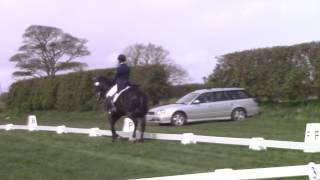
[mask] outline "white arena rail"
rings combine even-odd
[[[266,150],[267,147],[272,148],[286,149],[297,150],[304,150],[305,152],[320,152],[320,143],[308,143],[302,142],[284,141],[270,140],[266,140],[262,138],[242,138],[220,137],[212,136],[194,135],[193,133],[177,134],[151,133],[145,132],[144,137],[147,139],[168,140],[173,141],[179,141],[183,144],[190,144],[199,142],[206,143],[225,144],[232,145],[249,146],[250,149],[257,150]],[[11,130],[18,130],[41,131],[48,131],[57,132],[58,134],[67,133],[89,134],[91,136],[111,136],[111,130],[101,130],[98,128],[92,128],[88,129],[82,128],[74,128],[62,126],[42,126],[38,125],[34,126],[26,125],[18,125],[8,124],[6,125],[0,125],[0,129]],[[131,137],[131,132],[116,131],[119,135],[127,138]],[[139,137],[139,132],[137,132],[137,137]],[[306,149],[311,149],[311,151],[306,151]]]
[[[308,165],[304,165],[283,167],[275,167],[267,168],[249,169],[241,170],[223,169],[208,173],[203,173],[184,175],[150,178],[149,179],[161,180],[182,179],[220,179],[224,180],[253,179],[275,178],[282,177],[309,176],[309,180],[320,180],[320,166],[310,162]],[[266,140],[260,137],[254,138],[242,138],[220,137],[211,136],[195,135],[193,133],[177,134],[151,133],[146,132],[144,137],[148,139],[179,141],[183,144],[190,144],[199,142],[208,143],[225,144],[234,145],[249,146],[250,149],[257,150],[266,150],[267,147],[284,149],[303,150],[306,152],[320,152],[320,144],[315,141],[311,141],[311,143],[286,141]],[[88,129],[84,128],[74,128],[63,126],[38,126],[36,122],[35,124],[21,125],[16,125],[10,124],[4,125],[0,125],[0,129],[3,129],[7,131],[12,130],[46,131],[51,131],[60,134],[66,133],[89,134],[89,136],[111,136],[112,134],[110,130],[101,130],[98,128],[92,128]],[[121,136],[130,138],[132,133],[133,132],[117,131],[117,133]],[[317,139],[319,130],[317,130],[314,137],[310,136]],[[137,137],[139,137],[139,132],[137,132]],[[308,131],[308,136],[306,135],[308,138],[310,134]]]
[[[207,179],[222,180],[233,180],[256,179],[274,178],[289,177],[293,177],[308,176],[310,180],[320,180],[320,174],[319,170],[320,166],[319,164],[310,163],[307,165],[290,166],[284,167],[272,167],[268,168],[246,169],[240,170],[224,169],[220,169],[213,171],[215,172],[203,173],[191,174],[171,176],[159,177],[139,179],[142,180],[178,180],[195,179],[199,179],[203,180]]]

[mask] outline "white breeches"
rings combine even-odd
[[[115,85],[107,92],[106,96],[107,98],[110,97],[114,96],[116,94],[118,87],[117,89],[117,85]]]

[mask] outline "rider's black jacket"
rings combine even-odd
[[[127,86],[129,85],[129,80],[130,70],[128,66],[124,63],[122,63],[117,67],[117,71],[115,75],[115,79],[118,87],[118,92],[119,92]]]

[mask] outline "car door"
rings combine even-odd
[[[202,120],[207,119],[210,115],[210,105],[212,97],[212,93],[208,92],[209,93],[204,93],[200,95],[189,105],[188,104],[188,108],[186,109],[188,117],[188,121]]]
[[[210,110],[210,116],[211,118],[216,119],[230,117],[232,106],[232,102],[229,97],[227,93],[224,91],[219,91],[217,92],[212,92],[213,100],[210,104],[209,106]]]

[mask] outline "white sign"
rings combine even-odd
[[[320,171],[318,165],[316,165],[316,164],[312,162],[308,164],[309,168],[309,170],[308,175],[310,180],[320,180]]]
[[[305,145],[304,152],[320,152],[320,123],[308,123],[306,126],[305,137],[305,141],[304,139]]]
[[[121,131],[126,132],[133,132],[134,130],[134,126],[135,128],[134,122],[129,118],[125,118],[124,121],[123,126],[123,130]]]
[[[29,131],[34,131],[36,129],[37,125],[37,120],[35,115],[29,115],[28,118],[28,125]]]
[[[306,126],[305,139],[305,143],[319,143],[320,145],[320,123],[308,123]]]

